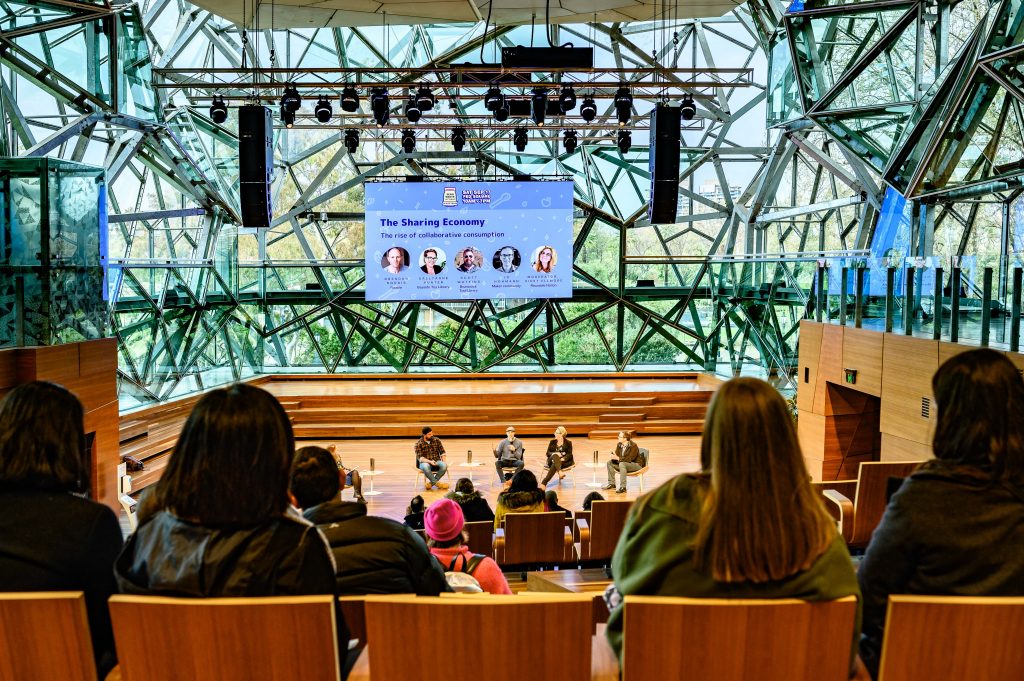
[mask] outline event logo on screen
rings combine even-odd
[[[366,301],[460,300],[490,298],[570,298],[572,293],[573,183],[569,181],[549,182],[366,183],[365,190]]]

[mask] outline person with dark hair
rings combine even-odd
[[[456,484],[454,492],[450,493],[445,497],[457,503],[461,507],[466,522],[494,521],[494,513],[485,498],[475,489],[472,481],[467,478],[460,478]]]
[[[343,488],[342,477],[330,452],[320,447],[311,446],[298,449],[291,468],[290,493],[293,505],[302,510],[305,519],[316,525],[325,535],[335,558],[337,594],[344,595],[407,593],[435,596],[447,589],[443,572],[415,531],[393,520],[368,515],[365,503],[341,501],[340,494]]]
[[[292,511],[288,499],[289,476],[294,449],[291,425],[281,405],[269,392],[243,383],[208,392],[196,403],[183,428],[163,476],[157,484],[145,514],[140,513],[139,527],[128,541],[116,564],[117,581],[123,593],[195,597],[335,594],[335,569],[328,545],[318,529]],[[339,631],[339,641],[347,641],[347,631]]]
[[[404,524],[413,530],[424,530],[424,522],[425,502],[422,496],[417,495],[411,499],[409,506],[406,509],[407,513],[404,519]]]
[[[872,674],[877,674],[889,594],[919,594],[953,596],[1024,596],[1024,383],[1015,366],[1002,353],[989,349],[975,349],[954,356],[939,367],[932,381],[937,417],[933,441],[934,460],[927,461],[911,474],[892,498],[872,536],[857,574],[864,597],[864,627],[860,647],[861,657]]]
[[[464,572],[474,578],[485,593],[511,595],[511,591],[502,571],[495,561],[490,557],[472,553],[466,544],[468,537],[463,529],[465,521],[461,507],[450,499],[445,498],[435,502],[425,512],[425,529],[431,554],[438,560],[434,561],[447,572]],[[474,584],[473,591],[477,591]]]
[[[572,518],[572,512],[558,504],[558,494],[553,490],[549,490],[545,492],[545,503],[546,511],[550,512],[559,511],[563,512],[567,518]]]
[[[83,591],[98,677],[102,679],[118,662],[106,600],[117,591],[112,567],[122,547],[122,536],[117,518],[110,508],[76,495],[90,492],[90,459],[85,447],[82,406],[77,397],[61,386],[44,382],[30,382],[15,387],[0,403],[0,590],[16,592]]]
[[[601,492],[593,491],[586,495],[581,506],[583,511],[591,511],[593,502],[596,501],[602,501],[606,499],[599,493]]]
[[[503,469],[514,468],[516,473],[524,468],[524,447],[522,441],[516,437],[514,426],[508,426],[506,430],[506,438],[501,440],[494,449],[495,467],[499,482],[504,483],[506,474]]]
[[[448,484],[440,481],[448,469],[445,460],[445,451],[440,439],[433,435],[432,427],[424,426],[422,430],[422,437],[414,444],[414,451],[416,459],[416,466],[423,472],[425,480],[425,487],[428,491],[435,486],[441,489],[448,489]]]
[[[613,649],[622,654],[623,595],[649,595],[700,598],[797,598],[809,601],[825,601],[860,594],[848,550],[810,483],[793,425],[781,395],[765,381],[737,377],[718,388],[707,411],[701,448],[701,473],[680,475],[640,499],[632,507],[611,561],[614,584],[607,595],[611,611],[606,632]],[[855,648],[860,629],[860,605],[851,640],[851,670],[855,668]]]
[[[495,529],[500,528],[506,514],[511,513],[521,513],[544,512],[545,495],[538,485],[536,476],[532,471],[525,469],[515,474],[512,479],[509,488],[498,495],[495,516]]]
[[[616,473],[620,474],[620,484],[616,492],[624,494],[627,490],[627,475],[642,468],[642,463],[638,446],[632,440],[630,433],[626,431],[619,431],[618,436],[618,443],[612,458],[606,463],[608,482],[602,489],[609,490],[616,489],[615,480]]]

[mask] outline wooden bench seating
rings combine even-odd
[[[81,592],[36,592],[32,593],[0,593],[0,681],[56,680],[63,681],[96,681],[97,677],[85,605],[85,595]]]
[[[813,484],[820,492],[827,508],[839,525],[840,531],[849,546],[857,548],[866,547],[887,506],[886,492],[889,477],[906,477],[920,465],[920,461],[907,462],[861,462],[859,466],[858,479],[854,481],[820,482]],[[849,494],[851,482],[855,484],[852,498]]]
[[[605,501],[594,501],[587,518],[582,517],[581,512],[576,519],[580,543],[580,561],[600,561],[605,564],[609,562],[621,534],[633,501],[607,500]]]
[[[494,557],[500,566],[552,566],[574,561],[575,557],[572,532],[566,523],[565,514],[560,511],[535,513],[510,513],[504,516],[504,527],[497,529],[494,535]]]

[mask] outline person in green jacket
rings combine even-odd
[[[861,597],[848,549],[810,484],[797,439],[783,399],[776,390],[763,381],[739,377],[723,385],[712,400],[706,418],[701,449],[701,473],[679,475],[634,503],[612,559],[613,586],[607,596],[612,609],[606,630],[609,641],[621,660],[623,637],[623,595],[649,595],[700,598],[796,598],[811,601],[833,600],[854,594],[858,600],[851,650],[851,671],[855,668],[856,643],[860,635]]]

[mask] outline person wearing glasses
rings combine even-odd
[[[429,275],[435,275],[441,273],[444,267],[443,264],[438,264],[438,252],[434,249],[426,249],[423,253],[423,260],[424,264],[420,267],[421,271]]]
[[[459,265],[457,267],[458,270],[465,273],[476,272],[479,268],[476,262],[476,257],[473,247],[465,248],[461,253]]]
[[[557,257],[553,248],[549,246],[544,246],[538,251],[536,260],[532,265],[535,272],[551,273],[557,261]]]
[[[496,270],[502,273],[514,273],[518,268],[518,264],[519,256],[517,250],[511,246],[504,246],[495,254],[494,263]]]

